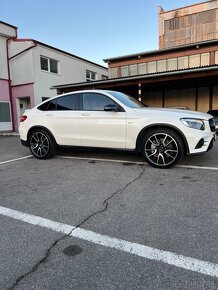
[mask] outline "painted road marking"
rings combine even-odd
[[[93,160],[91,161],[111,162],[114,163],[125,163],[130,164],[143,165],[147,166],[149,165],[145,162],[130,161],[124,160],[106,159],[99,158],[83,157],[64,156],[57,155],[56,157],[63,159],[84,160],[87,161]],[[209,167],[201,166],[183,165],[176,165],[176,167],[181,168],[199,169],[206,170],[211,170],[218,171],[218,167]],[[26,156],[10,160],[0,162],[0,165],[17,161],[33,157],[32,155],[27,155],[29,156]]]
[[[185,168],[198,169],[209,170],[213,170],[217,171],[218,169],[218,167],[212,167],[198,166],[193,166],[189,165],[191,166],[187,165],[178,165],[175,167]]]
[[[27,155],[29,156],[26,156],[18,158],[5,161],[0,162],[0,165],[13,162],[25,159],[32,157],[32,155]]]
[[[217,277],[218,279],[218,264],[216,264],[188,257],[170,252],[157,249],[140,244],[135,243],[124,240],[119,239],[104,235],[80,228],[77,228],[73,226],[57,222],[44,218],[21,212],[11,209],[0,206],[0,214],[14,219],[28,223],[32,225],[36,225],[42,227],[77,238],[99,245],[111,248],[141,257],[151,260],[157,261],[174,266],[210,276]]]
[[[81,157],[65,156],[61,156],[60,155],[56,156],[56,157],[64,159],[83,160],[88,161],[92,160],[95,161],[109,162],[122,163],[126,163],[140,165],[144,165],[148,166],[149,165],[145,162],[139,162],[123,160],[105,159],[97,158],[85,157]],[[201,166],[183,165],[176,165],[176,167],[181,168],[199,169],[208,170],[213,170],[217,171],[218,169],[218,167],[209,167]]]

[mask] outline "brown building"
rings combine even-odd
[[[218,109],[218,35],[214,32],[212,37],[217,39],[196,42],[198,34],[193,25],[192,33],[196,32],[194,35],[190,34],[190,39],[196,41],[194,43],[179,45],[176,39],[172,37],[174,43],[173,47],[162,48],[158,50],[105,59],[108,64],[110,79],[103,81],[95,81],[90,83],[68,84],[54,87],[61,93],[83,89],[109,89],[121,91],[140,99],[149,106],[168,107],[189,107],[190,109],[205,112],[212,109]],[[160,25],[166,26],[167,21],[175,18],[169,18],[169,14],[172,17],[176,15],[184,16],[184,11],[193,12],[195,14],[188,14],[191,18],[191,15],[200,15],[205,12],[206,8],[209,12],[214,11],[215,15],[213,19],[218,19],[217,8],[218,0],[214,1],[209,1],[202,3],[167,12],[159,11],[160,21]],[[161,39],[163,43],[171,39],[170,37],[162,34]],[[213,27],[217,25],[214,20]],[[204,31],[204,23],[201,27]],[[175,12],[181,10],[180,14]],[[188,40],[183,39],[183,41],[188,42]],[[208,7],[213,9],[208,10]]]
[[[174,10],[166,11],[165,12],[161,6],[159,8],[159,49],[172,47],[198,42],[210,40],[218,38],[218,0],[212,0],[205,2],[196,4],[188,6]]]

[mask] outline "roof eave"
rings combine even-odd
[[[74,58],[84,61],[96,66],[106,70],[108,70],[108,68],[96,63],[86,59],[70,53],[65,51],[52,46],[36,40],[33,41],[35,42],[39,45],[55,50],[59,52],[67,55]]]
[[[103,59],[103,61],[107,63],[112,61],[116,61],[133,58],[139,57],[138,58],[155,54],[163,53],[168,52],[180,50],[192,48],[199,46],[197,47],[213,44],[218,44],[218,39],[214,39],[212,40],[211,40],[199,42],[183,45],[178,46],[169,48],[160,49],[149,51],[136,53],[127,55]]]
[[[139,75],[128,77],[116,78],[105,80],[88,82],[78,83],[62,85],[53,86],[49,89],[60,89],[73,87],[82,86],[86,87],[87,86],[101,84],[109,84],[115,82],[117,83],[118,82],[120,83],[126,81],[134,80],[147,79],[157,77],[168,76],[184,74],[184,73],[189,74],[195,72],[205,72],[209,71],[218,70],[218,65],[215,65],[211,66],[201,67],[185,69],[173,71],[169,71],[165,72],[155,73],[143,75]]]

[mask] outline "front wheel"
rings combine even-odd
[[[184,148],[183,143],[180,137],[173,131],[169,129],[157,129],[147,132],[145,136],[142,143],[142,151],[145,158],[148,163],[152,166],[158,168],[168,168],[176,165],[176,164],[182,157],[184,153]]]
[[[30,150],[34,157],[38,158],[39,159],[46,159],[50,158],[54,155],[56,150],[55,145],[55,143],[51,135],[46,131],[42,129],[39,129],[32,132],[29,139],[29,146]]]

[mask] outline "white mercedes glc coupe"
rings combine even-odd
[[[127,150],[135,150],[142,153],[146,161],[152,166],[159,168],[168,168],[175,165],[184,155],[201,154],[206,152],[211,148],[216,137],[215,130],[215,123],[213,117],[208,114],[186,110],[168,109],[147,107],[133,98],[128,96],[123,93],[114,91],[92,90],[87,90],[68,93],[51,98],[38,105],[32,109],[28,110],[21,116],[19,130],[20,138],[22,144],[29,147],[32,154],[39,159],[46,159],[51,157],[55,154],[57,146],[65,146],[109,148]]]

